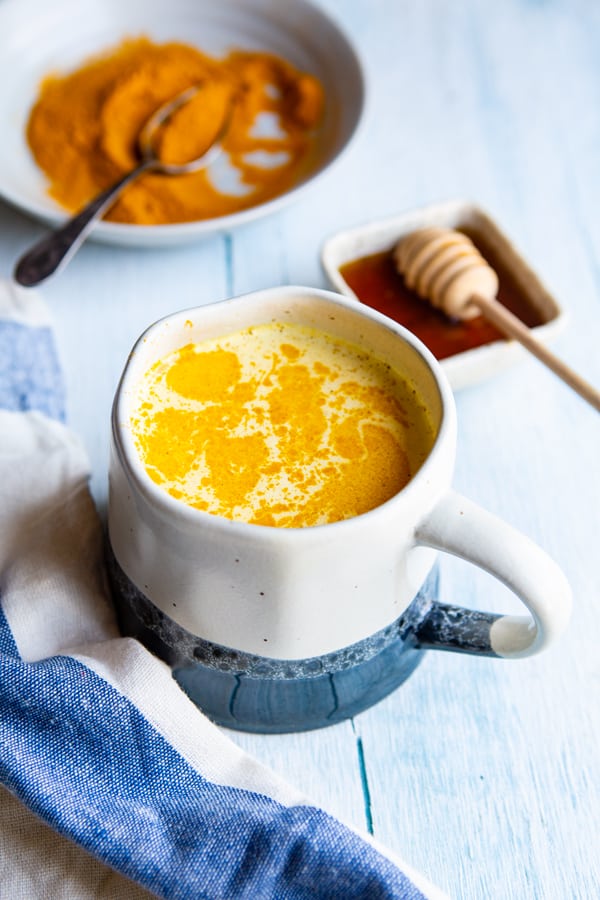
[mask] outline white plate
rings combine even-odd
[[[544,344],[550,341],[566,326],[566,315],[555,299],[492,219],[478,207],[466,201],[455,201],[410,211],[396,217],[372,222],[360,227],[338,233],[326,241],[322,250],[322,263],[326,274],[333,286],[342,293],[359,300],[340,272],[340,267],[352,260],[391,249],[403,235],[426,226],[437,226],[455,228],[468,227],[477,231],[494,250],[499,262],[511,272],[516,284],[531,307],[535,308],[544,323],[531,329],[535,337]],[[453,389],[457,390],[496,374],[523,357],[527,352],[518,342],[501,340],[456,354],[440,361]]]
[[[194,240],[211,233],[230,229],[277,210],[323,173],[339,156],[356,132],[364,108],[364,79],[359,59],[345,36],[331,19],[305,0],[296,0],[292,3],[275,0],[50,0],[1,0],[0,15],[0,196],[38,219],[52,223],[63,222],[67,214],[47,195],[45,177],[35,164],[25,141],[25,125],[41,79],[50,71],[69,71],[93,54],[113,46],[125,37],[145,35],[157,41],[178,40],[191,44],[212,55],[221,55],[234,47],[271,51],[321,79],[327,103],[324,123],[319,134],[315,165],[304,181],[278,198],[241,212],[209,220],[171,225],[145,226],[100,222],[91,235],[104,242],[143,246],[166,245]]]

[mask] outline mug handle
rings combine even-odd
[[[452,490],[446,493],[416,529],[415,538],[417,544],[444,551],[471,562],[496,577],[516,594],[529,611],[530,616],[497,615],[434,602],[416,631],[417,645],[422,648],[443,649],[489,656],[516,658],[532,655],[544,649],[565,629],[570,615],[572,600],[569,584],[557,564],[536,544],[501,519]]]

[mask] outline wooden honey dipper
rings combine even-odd
[[[481,314],[504,334],[519,341],[528,350],[597,410],[600,411],[600,393],[535,339],[528,327],[497,300],[498,276],[466,235],[453,229],[437,227],[429,227],[412,232],[400,240],[394,250],[394,259],[397,270],[404,278],[407,287],[452,318],[468,319]]]

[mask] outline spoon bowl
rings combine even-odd
[[[197,171],[209,165],[221,151],[221,141],[229,127],[233,105],[230,98],[224,117],[214,138],[200,156],[184,163],[172,163],[161,160],[156,150],[155,142],[158,131],[176,111],[189,102],[202,90],[202,83],[187,88],[158,108],[145,123],[138,136],[139,164],[98,195],[62,226],[38,242],[20,258],[15,268],[14,277],[17,283],[25,287],[36,286],[65,267],[83,243],[95,225],[112,206],[124,188],[141,175],[150,171],[169,176],[175,176]]]

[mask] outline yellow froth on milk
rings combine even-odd
[[[144,377],[131,420],[135,444],[149,476],[172,496],[192,507],[227,518],[257,524],[284,527],[307,527],[351,518],[383,503],[404,487],[429,453],[435,437],[427,410],[413,388],[386,364],[354,345],[320,331],[293,324],[276,323],[257,326],[218,339],[186,346],[158,361]]]

